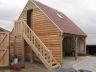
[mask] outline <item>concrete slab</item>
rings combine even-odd
[[[80,61],[80,62],[73,65],[73,69],[74,68],[77,70],[81,69],[86,70],[93,71],[91,72],[96,72],[96,57],[92,56],[88,56],[83,59],[85,60]]]
[[[74,57],[64,57],[63,63],[62,67],[65,68],[72,68],[73,65],[78,63],[85,59],[86,56],[78,56],[78,59],[76,61]]]

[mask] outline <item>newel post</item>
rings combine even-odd
[[[50,50],[50,63],[52,67],[52,50]]]
[[[24,44],[23,33],[24,31],[23,20],[21,20],[19,21],[20,25],[19,23],[20,28],[19,26],[21,35],[22,41],[22,62],[24,65]]]
[[[16,26],[17,22],[15,20],[14,23],[14,30],[13,30],[15,34],[17,31],[17,27]]]
[[[21,33],[23,33],[23,21],[21,19],[20,23]]]

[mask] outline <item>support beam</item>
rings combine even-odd
[[[63,34],[60,36],[61,40],[61,66],[63,63],[63,52],[62,49],[63,51],[63,46],[64,34]]]
[[[86,57],[86,38],[84,38],[84,54]]]
[[[77,44],[78,40],[78,37],[74,37],[75,43],[75,60],[77,60],[78,54],[77,50],[78,46],[77,47],[78,42]]]
[[[22,38],[22,42],[21,40],[22,44],[22,48],[21,46],[22,50],[22,62],[24,65],[24,59],[25,61],[24,54],[24,40],[22,35],[21,34]]]

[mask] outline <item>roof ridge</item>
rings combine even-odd
[[[8,32],[9,31],[4,28],[0,27],[0,30],[4,32]]]
[[[85,36],[87,35],[83,32],[84,31],[80,29],[79,26],[78,26],[71,20],[62,12],[57,10],[42,3],[38,1],[34,0],[33,1],[33,3],[35,3],[47,16],[53,21],[55,25],[59,27],[61,30],[62,31],[64,32],[62,33],[67,33],[76,35]],[[57,14],[61,14],[59,15],[63,17],[64,18],[60,18]]]

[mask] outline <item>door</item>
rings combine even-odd
[[[32,10],[28,10],[27,13],[27,24],[31,29],[32,27]]]
[[[72,46],[73,41],[72,43],[72,37],[65,37],[63,40],[63,57],[66,56],[71,56],[72,55],[72,51],[73,45]]]
[[[9,66],[9,33],[0,33],[0,67],[7,66]]]

